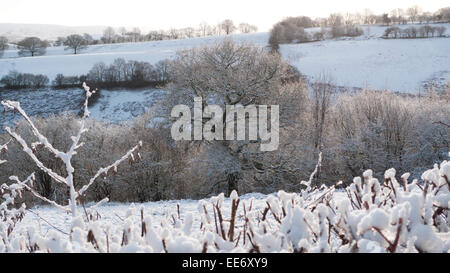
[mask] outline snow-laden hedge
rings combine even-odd
[[[139,149],[141,142],[126,153],[123,157],[107,167],[100,169],[88,184],[79,189],[75,188],[73,177],[72,157],[83,143],[79,141],[85,130],[85,119],[89,116],[88,101],[93,92],[86,86],[85,114],[80,122],[80,129],[77,135],[72,137],[73,144],[67,152],[56,150],[38,130],[17,102],[3,101],[4,106],[20,113],[30,125],[38,141],[29,145],[18,134],[6,127],[12,141],[16,141],[41,170],[49,174],[56,182],[66,186],[71,195],[67,205],[57,203],[42,196],[33,189],[34,173],[22,182],[17,176],[10,176],[11,183],[0,186],[0,252],[450,252],[450,162],[444,161],[423,173],[421,180],[408,181],[409,173],[403,174],[398,181],[395,169],[386,170],[383,180],[376,179],[370,169],[344,188],[342,181],[333,186],[312,187],[311,182],[320,166],[321,158],[309,180],[302,183],[305,188],[296,193],[279,192],[266,198],[261,206],[256,206],[253,199],[240,199],[235,191],[227,200],[222,194],[207,201],[199,201],[196,218],[192,213],[182,215],[179,208],[156,221],[143,208],[138,212],[133,204],[119,224],[101,220],[101,215],[97,210],[107,199],[86,209],[83,200],[84,194],[99,177],[116,173],[118,164],[128,159],[130,163],[140,159]],[[23,219],[24,213],[28,213],[24,205],[15,210],[15,200],[28,190],[36,197],[72,215],[70,231],[66,232],[55,227],[47,233],[43,233],[32,225],[18,227],[17,223]],[[67,172],[66,178],[43,165],[34,154],[39,147],[47,149],[65,163]],[[0,146],[1,153],[7,153],[7,143]],[[80,214],[78,205],[84,206]],[[45,221],[45,215],[38,218]]]
[[[0,223],[0,252],[448,252],[450,248],[450,226],[448,221],[450,200],[450,162],[445,161],[422,174],[423,183],[416,181],[408,182],[408,174],[402,175],[399,182],[394,169],[386,171],[384,181],[373,178],[370,170],[366,171],[362,178],[358,177],[346,189],[336,189],[335,186],[317,189],[311,188],[309,182],[305,182],[306,188],[298,193],[288,193],[281,191],[266,198],[264,207],[255,208],[253,199],[240,199],[235,191],[229,199],[222,194],[207,201],[198,201],[199,222],[195,222],[192,212],[181,216],[178,208],[156,223],[142,208],[137,212],[135,205],[131,205],[120,225],[98,220],[101,216],[96,212],[95,207],[86,210],[85,214],[73,218],[69,235],[55,229],[43,235],[33,226],[11,230],[12,221],[20,221],[20,218]]]

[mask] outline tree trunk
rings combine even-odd
[[[240,176],[238,171],[235,171],[228,173],[227,178],[228,187],[227,190],[227,196],[228,198],[231,194],[233,190],[237,190],[235,191],[238,192],[238,186],[239,176]]]

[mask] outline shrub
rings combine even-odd
[[[81,87],[83,82],[86,80],[86,76],[65,76],[62,74],[58,74],[52,82],[52,86],[55,88],[60,88],[77,87]]]
[[[303,182],[304,188],[295,193],[280,192],[260,200],[252,198],[241,198],[233,191],[229,199],[225,199],[223,194],[198,202],[197,211],[185,213],[183,206],[172,209],[159,219],[145,210],[144,205],[137,209],[134,203],[128,208],[122,221],[115,225],[101,218],[101,208],[95,204],[85,209],[85,217],[72,217],[70,230],[64,231],[55,227],[45,234],[30,226],[25,229],[13,229],[9,233],[0,228],[0,252],[42,252],[46,253],[69,252],[154,252],[158,253],[187,252],[199,253],[238,252],[257,253],[280,252],[304,253],[446,253],[450,248],[450,242],[446,237],[450,227],[447,220],[449,216],[448,200],[450,196],[450,162],[445,161],[422,174],[423,185],[416,180],[410,182],[407,173],[397,180],[395,169],[388,169],[379,181],[369,169],[340,191],[341,183],[328,187],[317,188],[311,185],[311,179]],[[320,160],[310,177],[312,178],[320,165]],[[16,185],[27,183],[18,181]]]

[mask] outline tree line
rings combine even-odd
[[[248,33],[255,32],[259,29],[254,25],[244,22],[237,25],[229,18],[215,25],[211,25],[205,22],[200,23],[199,28],[188,27],[188,28],[152,31],[144,35],[138,27],[128,30],[124,27],[120,27],[117,31],[112,27],[108,27],[104,30],[103,35],[100,39],[94,39],[93,36],[87,33],[83,34],[74,34],[64,37],[58,37],[56,41],[52,42],[35,37],[27,37],[16,43],[19,50],[19,56],[35,56],[44,55],[48,46],[64,46],[74,54],[76,54],[85,49],[90,45],[133,42],[139,42],[165,40],[212,36],[217,35],[227,35],[232,34],[238,31],[241,33]],[[0,36],[0,58],[9,46],[7,37]]]
[[[84,81],[97,87],[109,88],[120,87],[129,87],[133,88],[140,87],[155,87],[164,85],[171,80],[171,74],[168,65],[169,60],[162,60],[154,65],[147,62],[131,61],[127,61],[121,58],[117,58],[110,66],[102,62],[96,63],[86,75],[74,76],[66,76],[62,74],[57,74],[55,78],[51,83],[51,86],[56,89],[76,87],[80,87]],[[47,76],[40,74],[20,73],[16,71],[11,71],[1,78],[0,82],[5,88],[12,89],[42,88],[47,87],[50,81]]]
[[[402,29],[396,26],[388,27],[385,31],[383,38],[419,38],[440,37],[444,37],[446,29],[444,26],[439,26],[435,27],[428,25],[417,27],[412,26],[407,28]]]
[[[284,19],[274,25],[270,31],[269,44],[274,51],[278,50],[280,44],[296,42],[300,43],[304,42],[319,41],[327,38],[350,37],[354,37],[362,35],[363,31],[360,26],[361,24],[370,25],[388,25],[396,23],[398,24],[417,23],[443,23],[450,22],[450,7],[442,8],[433,13],[427,12],[423,12],[421,8],[416,5],[406,9],[395,9],[388,13],[375,15],[371,10],[367,9],[362,13],[331,13],[328,17],[312,19],[306,16],[290,17]],[[445,32],[445,27],[443,33],[441,28],[437,28],[432,30],[440,36]],[[320,30],[311,32],[305,32],[306,28],[320,28]],[[415,33],[413,29],[405,30],[406,36],[411,31]],[[417,31],[422,31],[422,29],[417,29]]]
[[[241,33],[248,33],[255,32],[259,29],[254,25],[244,22],[237,25],[230,19],[226,19],[216,25],[211,25],[205,22],[200,23],[197,28],[191,27],[177,29],[173,28],[168,30],[155,30],[151,31],[144,35],[141,30],[136,27],[131,30],[127,30],[125,27],[121,27],[116,30],[112,27],[109,27],[104,30],[103,35],[99,40],[92,40],[93,44],[103,43],[106,44],[114,43],[135,42],[149,41],[166,40],[180,39],[211,36],[218,35],[227,35],[232,34],[238,31]],[[63,38],[58,40],[63,41]]]

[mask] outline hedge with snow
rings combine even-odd
[[[281,191],[262,200],[242,199],[234,191],[228,199],[222,194],[208,200],[199,201],[197,221],[192,213],[180,214],[180,207],[157,221],[142,207],[138,212],[133,204],[119,224],[102,221],[98,209],[107,199],[86,209],[82,202],[83,195],[98,177],[115,172],[119,164],[127,160],[133,162],[140,159],[139,149],[141,142],[113,164],[100,169],[88,184],[79,189],[74,188],[71,160],[77,149],[83,145],[80,141],[81,135],[86,131],[84,123],[89,114],[87,107],[92,91],[86,86],[85,114],[81,120],[79,133],[72,138],[73,144],[66,153],[55,149],[39,131],[17,102],[1,101],[4,106],[20,113],[30,125],[38,141],[29,145],[17,134],[9,128],[5,128],[11,137],[11,141],[17,141],[39,168],[51,176],[56,182],[67,186],[70,193],[69,205],[62,205],[41,196],[33,189],[34,173],[22,181],[17,176],[10,176],[11,183],[1,185],[0,224],[0,252],[301,252],[450,252],[450,161],[444,161],[423,173],[421,180],[408,181],[409,173],[401,175],[398,181],[395,169],[388,169],[380,181],[368,170],[346,187],[340,182],[333,186],[312,187],[313,172],[309,181],[303,181],[304,188],[295,194]],[[70,214],[72,218],[70,230],[65,231],[55,228],[44,234],[31,225],[17,227],[27,210],[24,204],[16,210],[15,199],[21,196],[27,190],[36,197]],[[64,177],[43,165],[33,153],[37,147],[46,148],[65,163],[68,176]],[[1,153],[7,153],[7,143],[0,146]],[[78,212],[80,201],[84,208],[82,213]],[[320,159],[315,171],[321,163]]]

